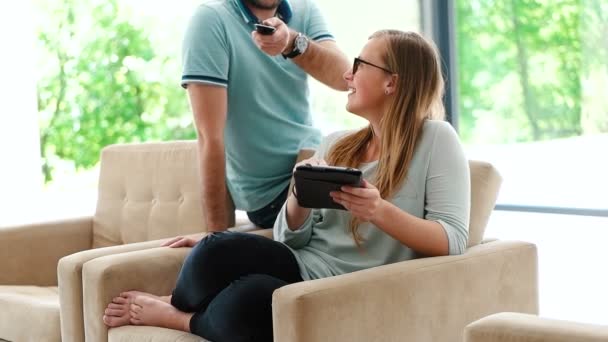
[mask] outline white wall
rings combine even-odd
[[[34,49],[35,37],[30,0],[0,1],[0,226],[4,222],[9,222],[16,217],[22,217],[29,201],[36,201],[42,188],[42,176],[40,170],[39,134],[37,118],[35,62]]]

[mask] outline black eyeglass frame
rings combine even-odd
[[[385,68],[372,63],[364,60],[358,57],[355,57],[353,63],[352,69],[352,73],[353,75],[357,72],[358,68],[361,63],[369,65],[377,68],[386,72],[390,74],[394,74],[395,73]]]

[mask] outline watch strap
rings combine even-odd
[[[293,49],[288,53],[282,53],[282,55],[285,59],[289,58],[293,58],[298,56],[302,54],[303,52],[299,50],[297,43],[297,40],[305,36],[301,33],[298,33],[294,39],[293,45]]]

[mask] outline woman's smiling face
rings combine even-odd
[[[347,82],[349,90],[346,108],[349,112],[359,115],[367,119],[380,119],[374,117],[381,114],[389,98],[385,92],[386,86],[391,80],[391,74],[388,70],[384,62],[384,56],[386,52],[387,45],[386,40],[378,38],[371,38],[366,44],[362,50],[359,58],[355,62],[352,69],[348,71],[344,74],[344,78]]]

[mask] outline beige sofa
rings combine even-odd
[[[127,289],[137,289],[165,295],[171,290],[188,249],[157,248],[161,238],[204,231],[204,219],[199,199],[200,190],[195,141],[108,146],[102,153],[98,203],[95,215],[91,217],[0,229],[0,332],[0,338],[13,341],[85,341],[128,341],[201,341],[197,336],[167,329],[144,327],[124,327],[108,330],[101,321],[103,310],[112,297]],[[461,335],[465,325],[479,318],[499,311],[538,312],[536,247],[527,243],[494,241],[480,244],[500,183],[500,178],[490,164],[471,161],[472,197],[469,249],[464,255],[414,260],[337,277],[291,285],[276,291],[273,303],[276,341],[358,341],[381,340],[450,341]]]
[[[205,231],[204,220],[200,199],[197,146],[195,141],[136,144],[111,146],[103,150],[101,157],[98,200],[95,215],[87,217],[13,227],[0,228],[0,329],[0,339],[17,342],[28,341],[84,341],[82,269],[86,263],[98,257],[160,246],[158,239]],[[234,224],[234,210],[230,208],[231,219]]]
[[[465,330],[465,342],[603,342],[608,341],[608,326],[581,323],[552,319],[543,318],[533,315],[519,313],[505,312],[485,317],[468,325]]]
[[[500,185],[500,176],[491,165],[481,162],[470,162],[472,177],[472,198],[469,249],[464,255],[419,259],[380,267],[336,277],[288,285],[276,291],[273,298],[274,341],[296,342],[337,341],[461,341],[463,328],[471,322],[493,313],[504,311],[538,313],[537,251],[533,244],[511,241],[490,241],[480,243]],[[199,337],[183,332],[160,328],[128,326],[107,330],[101,320],[104,309],[112,297],[127,289],[138,289],[160,295],[169,293],[174,286],[181,262],[190,249],[155,248],[101,257],[86,263],[83,270],[84,310],[87,341],[202,341]]]

